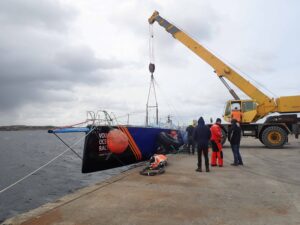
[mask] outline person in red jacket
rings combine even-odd
[[[216,123],[212,125],[210,129],[211,131],[211,143],[212,149],[211,162],[211,166],[217,166],[217,163],[221,168],[223,165],[223,160],[222,145],[221,140],[222,142],[222,136],[221,123],[221,119],[219,118],[217,118]]]

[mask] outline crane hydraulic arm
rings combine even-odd
[[[288,97],[284,97],[278,99],[270,98],[248,81],[213,54],[184,32],[160,16],[156,10],[148,20],[149,24],[153,24],[156,20],[156,22],[167,30],[174,38],[178,40],[192,51],[212,67],[213,67],[214,71],[223,82],[223,77],[227,79],[236,86],[248,96],[257,103],[257,114],[256,119],[261,118],[272,112],[300,112],[300,105],[291,107],[278,107],[278,103],[290,104],[291,101],[300,100],[300,96],[296,96],[292,98]],[[236,100],[238,98],[234,96]],[[286,109],[288,108],[294,108],[292,109]]]

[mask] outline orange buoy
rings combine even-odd
[[[107,135],[107,146],[109,150],[113,153],[118,154],[120,154],[124,152],[128,146],[129,142],[128,143],[128,138],[122,131],[117,129],[114,129],[110,131],[109,132]]]

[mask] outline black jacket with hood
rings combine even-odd
[[[233,145],[238,145],[240,144],[241,136],[241,129],[239,124],[234,120],[232,123],[232,124],[228,131],[228,138],[229,142]]]
[[[210,129],[206,126],[203,118],[201,116],[198,121],[198,125],[195,129],[193,136],[193,138],[196,142],[198,144],[198,148],[208,148],[208,144],[210,140],[211,136],[211,134]]]

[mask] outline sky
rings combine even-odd
[[[153,59],[149,53],[150,28],[147,20],[156,9],[160,15],[184,31],[227,63],[269,96],[274,97],[300,94],[300,47],[299,43],[300,37],[300,2],[295,0],[213,0],[160,1],[136,0],[112,0],[108,1],[94,0],[0,0],[0,125],[50,125],[63,126],[85,121],[88,111],[106,110],[113,113],[120,123],[144,124],[146,105],[150,82],[150,74],[148,66],[151,59],[156,67],[154,74],[160,121],[165,122],[169,114],[175,124],[186,125],[203,115],[205,122],[222,116],[226,101],[232,98],[210,66],[174,38],[155,22],[153,26]],[[153,108],[150,112],[150,122],[155,120]],[[233,87],[241,97],[247,97],[233,85]],[[155,104],[152,90],[149,104]]]

